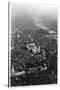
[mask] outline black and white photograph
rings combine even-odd
[[[57,41],[58,37],[57,17],[57,6],[52,4],[53,5],[49,4],[48,5],[39,3],[26,3],[20,2],[22,3],[15,2],[11,2],[8,4],[9,10],[9,28],[8,32],[9,38],[9,44],[8,59],[9,57],[8,64],[8,86],[14,87],[15,86],[23,86],[40,85],[53,84],[57,84],[57,66],[58,66],[57,63],[58,62],[57,57],[57,51],[58,45]]]

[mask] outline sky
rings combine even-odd
[[[57,6],[53,5],[47,5],[45,4],[43,5],[39,3],[11,3],[11,13],[12,17],[25,14],[29,14],[33,16],[40,16],[38,15],[43,16],[47,16],[51,18],[56,19],[57,17]]]

